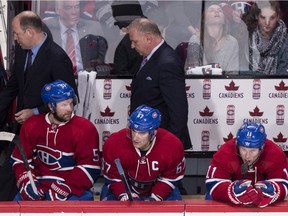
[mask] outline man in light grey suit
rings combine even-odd
[[[80,0],[72,0],[70,1],[55,1],[55,9],[58,17],[47,18],[43,20],[46,24],[50,30],[53,36],[53,40],[65,50],[71,59],[73,63],[74,68],[74,72],[76,72],[91,66],[92,65],[84,65],[87,64],[83,60],[83,48],[79,42],[83,38],[88,35],[101,36],[103,37],[104,35],[102,28],[99,22],[95,21],[80,19]],[[68,31],[71,31],[74,43],[75,49],[75,53],[73,50],[73,57],[68,53],[66,47]],[[106,50],[101,50],[97,52],[100,54],[95,59],[97,58],[103,62],[105,61]],[[89,46],[97,44],[95,43],[97,42],[89,44]]]

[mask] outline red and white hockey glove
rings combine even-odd
[[[263,180],[265,181],[259,181],[254,184],[256,185],[254,185],[259,194],[263,194],[262,195],[260,199],[257,203],[254,203],[259,206],[257,207],[263,208],[270,204],[274,203],[279,198],[280,194],[280,188],[278,184],[276,182],[268,180]]]
[[[127,193],[123,193],[119,195],[118,199],[121,201],[129,201],[129,198]],[[133,200],[134,201],[140,200],[139,196],[135,193],[131,193]]]
[[[251,185],[252,181],[248,180],[238,180],[231,183],[228,188],[228,196],[231,202],[235,204],[241,204],[246,205],[251,204],[256,200],[258,199],[258,193],[255,188]]]
[[[68,196],[71,194],[71,190],[69,186],[64,183],[60,181],[57,181],[52,183],[48,192],[49,195],[48,200],[55,201],[60,200],[58,201],[63,201],[67,200]]]
[[[32,187],[32,185],[27,173],[28,172],[24,172],[23,174],[18,177],[17,182],[16,184],[19,189],[20,194],[23,200],[29,201],[30,200],[41,200],[43,199],[45,195],[43,191],[40,187],[40,185],[33,173],[32,176],[37,189],[37,193],[35,193]]]

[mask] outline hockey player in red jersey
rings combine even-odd
[[[31,181],[29,179],[18,148],[15,149],[12,155],[13,163],[13,170],[15,174],[17,185],[20,191],[16,196],[14,200],[62,200],[93,200],[93,195],[90,189],[99,176],[101,169],[101,161],[99,157],[99,138],[98,133],[94,125],[86,119],[73,114],[74,105],[76,102],[76,97],[73,89],[66,83],[60,80],[44,85],[41,94],[43,102],[48,105],[50,112],[46,114],[35,115],[25,122],[21,128],[20,136],[37,189],[37,193],[33,192]]]
[[[113,134],[108,138],[103,146],[103,174],[105,178],[105,183],[102,189],[100,199],[103,200],[119,200],[124,201],[128,200],[128,196],[126,192],[125,187],[117,170],[114,160],[119,158],[122,164],[124,172],[126,176],[132,192],[132,196],[134,200],[153,200],[157,201],[168,200],[181,200],[181,196],[177,184],[183,178],[185,170],[185,162],[183,145],[179,139],[174,135],[166,130],[159,127],[161,120],[161,115],[158,110],[141,104],[130,116],[127,127]]]
[[[275,202],[282,200],[287,196],[288,188],[288,166],[285,154],[279,146],[266,138],[265,128],[262,124],[248,123],[244,123],[237,133],[237,137],[225,143],[214,155],[206,175],[206,184],[207,190],[206,199],[212,199],[218,201],[230,202],[235,204],[244,205],[252,205],[260,207],[264,207]]]

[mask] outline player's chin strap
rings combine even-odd
[[[262,150],[263,149],[260,149],[260,153],[256,159],[249,165],[248,166],[248,161],[245,161],[242,159],[244,163],[241,165],[241,173],[243,177],[243,179],[246,179],[247,177],[248,170],[250,170],[258,160],[260,157]],[[239,157],[241,157],[240,155],[239,153]]]

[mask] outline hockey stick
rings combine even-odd
[[[37,194],[38,194],[37,188],[35,184],[34,180],[32,176],[25,151],[24,151],[22,143],[18,135],[14,134],[15,133],[5,132],[0,132],[0,140],[7,141],[11,141],[9,142],[15,143],[15,144],[19,149],[21,156],[23,160],[26,171],[32,187],[34,193]]]
[[[119,158],[118,158],[113,161],[115,162],[118,172],[120,175],[122,179],[122,181],[124,184],[126,190],[127,196],[128,194],[129,201],[133,201],[132,193],[126,177],[122,166]]]

